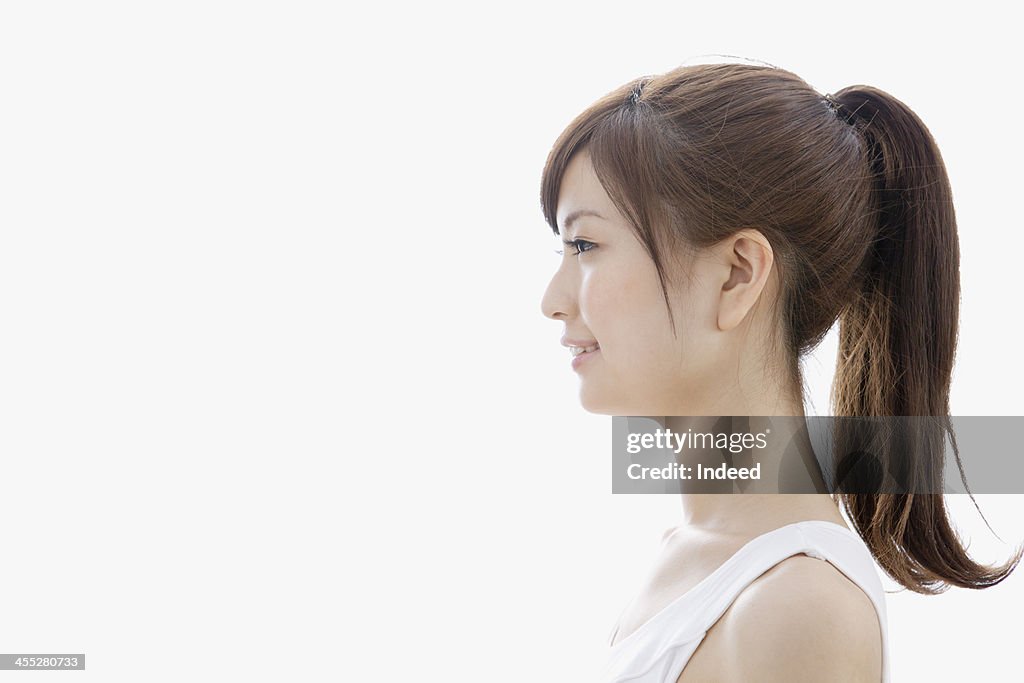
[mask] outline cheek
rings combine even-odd
[[[580,294],[580,311],[584,320],[591,332],[600,340],[602,336],[613,336],[616,329],[621,328],[636,310],[629,304],[636,301],[637,285],[633,279],[606,272],[584,274]]]
[[[673,339],[666,305],[656,272],[630,274],[628,269],[622,269],[619,277],[613,277],[606,273],[585,276],[581,284],[580,311],[589,330],[601,344],[606,356],[631,365],[641,364],[664,354],[666,342]]]

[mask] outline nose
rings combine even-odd
[[[544,315],[554,320],[567,320],[576,314],[576,305],[572,279],[569,273],[567,273],[563,262],[550,281],[541,301],[541,307]]]

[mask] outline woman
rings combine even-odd
[[[844,416],[940,416],[946,419],[957,332],[959,287],[957,235],[950,188],[939,152],[924,124],[904,104],[878,89],[858,85],[824,98],[797,76],[780,69],[735,63],[685,67],[628,83],[599,100],[572,122],[555,143],[544,168],[541,200],[546,221],[565,244],[561,263],[543,298],[544,314],[562,323],[586,410],[617,415],[686,416],[802,416],[804,399],[798,360],[840,321],[840,352],[833,392],[834,414]],[[608,681],[887,681],[889,668],[884,596],[873,561],[910,590],[933,594],[951,585],[980,589],[1000,582],[1018,565],[1020,553],[999,568],[974,563],[949,524],[941,496],[848,493],[797,495],[683,495],[684,523],[665,537],[662,555],[637,598],[623,612],[614,634]]]

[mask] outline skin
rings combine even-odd
[[[668,284],[668,300],[677,328],[673,331],[654,263],[600,183],[585,150],[574,155],[563,176],[557,210],[560,238],[570,242],[541,302],[544,315],[564,324],[565,338],[600,345],[578,366],[581,405],[590,412],[618,415],[804,415],[800,392],[786,381],[781,357],[773,357],[764,341],[781,329],[774,305],[779,286],[771,244],[756,228],[743,229],[710,248],[678,258]],[[881,674],[881,634],[875,610],[866,594],[829,563],[798,554],[777,564],[747,587],[705,637],[677,681],[879,681]],[[820,519],[847,526],[831,496],[767,494],[713,495],[682,493],[683,524],[667,533],[662,553],[640,593],[622,615],[617,640],[622,640],[680,595],[696,585],[750,539],[795,521]],[[566,219],[577,210],[598,215],[582,215],[566,226]]]

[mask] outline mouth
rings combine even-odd
[[[577,371],[581,370],[582,366],[588,363],[589,359],[596,357],[600,350],[600,345],[596,343],[586,346],[568,346],[572,358],[571,363],[573,369]]]

